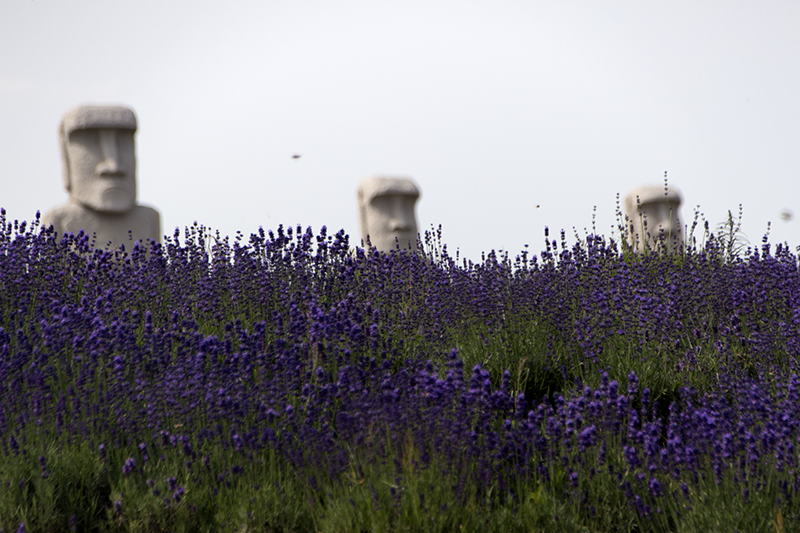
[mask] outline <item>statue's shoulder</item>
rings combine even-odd
[[[160,213],[155,209],[151,207],[143,205],[136,205],[134,208],[134,213],[136,217],[140,219],[155,220],[160,220]]]
[[[67,203],[56,207],[46,212],[42,218],[42,225],[46,228],[52,225],[57,232],[62,233],[64,230],[64,222],[81,215],[82,207],[73,203]]]
[[[133,218],[137,224],[144,224],[148,227],[153,227],[160,228],[160,212],[151,207],[142,205],[136,205],[132,212]]]
[[[154,208],[142,205],[137,205],[132,212],[134,224],[134,227],[139,228],[141,233],[138,236],[138,238],[145,239],[155,238],[160,243],[161,230],[160,213]]]

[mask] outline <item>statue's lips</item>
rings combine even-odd
[[[411,231],[405,230],[407,231],[391,231],[388,235],[388,241],[391,247],[394,247],[395,240],[400,243],[401,247],[406,247],[407,243],[412,243],[416,242],[417,235]]]
[[[135,203],[135,194],[131,190],[120,187],[113,186],[103,189],[100,193],[100,203],[103,210],[118,212],[127,211],[133,207]]]
[[[119,187],[109,187],[103,189],[101,193],[103,197],[107,196],[116,198],[121,195],[127,196],[131,194],[129,191],[123,188]]]

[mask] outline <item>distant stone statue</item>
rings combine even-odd
[[[69,233],[77,233],[82,229],[90,236],[96,233],[96,246],[104,246],[110,242],[114,249],[124,244],[129,252],[133,242],[155,240],[160,242],[160,215],[155,209],[136,204],[136,162],[134,137],[137,127],[136,117],[130,108],[119,106],[86,106],[72,108],[64,114],[59,129],[63,182],[69,194],[69,202],[46,213],[43,218],[44,227],[52,225],[59,236]]]
[[[365,244],[369,241],[372,247],[384,252],[388,252],[398,247],[402,250],[416,250],[418,232],[415,211],[415,206],[420,194],[418,187],[411,179],[405,178],[374,176],[361,180],[358,191],[358,200],[362,238]]]
[[[682,200],[682,196],[679,190],[671,186],[666,192],[663,185],[653,185],[634,189],[626,197],[624,203],[625,213],[627,217],[628,241],[637,253],[646,247],[652,250],[675,250],[683,244],[682,226],[679,211]]]

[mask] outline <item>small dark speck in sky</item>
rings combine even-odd
[[[295,154],[291,156],[293,157],[291,158],[295,159],[299,159],[301,156],[299,154]]]

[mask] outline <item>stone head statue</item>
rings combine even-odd
[[[43,218],[45,225],[52,224],[57,233],[76,233],[82,229],[89,234],[95,234],[99,245],[110,243],[116,247],[120,244],[130,244],[129,240],[160,240],[160,216],[154,209],[136,205],[136,161],[134,136],[137,129],[137,120],[133,110],[123,106],[82,105],[69,110],[63,115],[58,131],[59,143],[61,152],[63,184],[69,195],[69,203],[51,210]]]
[[[637,252],[646,247],[656,250],[659,246],[664,246],[669,250],[674,250],[683,244],[682,226],[679,211],[682,200],[681,192],[672,186],[666,192],[663,185],[653,185],[634,189],[627,195],[624,201],[624,207],[627,217],[628,241]]]
[[[59,129],[64,187],[69,193],[72,200],[88,208],[99,212],[120,213],[132,210],[136,201],[136,163],[134,137],[137,127],[137,121],[132,109],[120,106],[80,106],[67,111],[63,117]]]
[[[371,245],[380,251],[389,252],[399,245],[400,249],[416,248],[418,232],[415,213],[415,205],[420,196],[419,189],[411,179],[405,178],[376,176],[361,180],[358,191],[358,200],[362,238],[366,244],[368,236]]]

